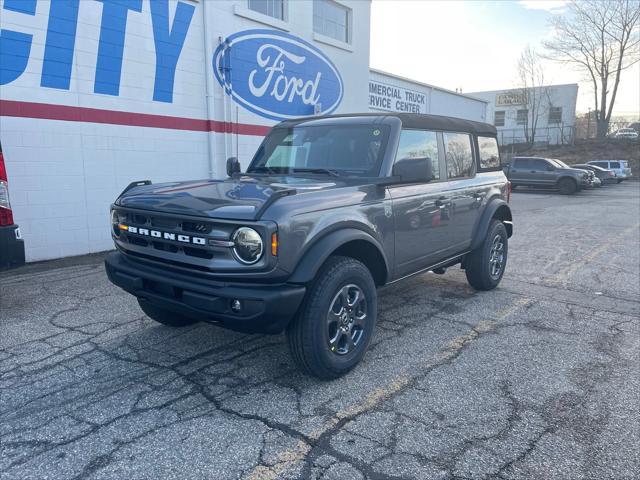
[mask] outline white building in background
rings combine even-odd
[[[578,84],[565,84],[563,85],[552,85],[533,88],[526,91],[522,89],[510,89],[468,93],[472,96],[486,100],[488,104],[487,113],[487,121],[494,124],[497,128],[500,145],[508,145],[516,143],[524,143],[531,137],[534,123],[532,102],[539,105],[535,133],[533,137],[535,143],[554,144],[572,144],[575,133],[576,106],[578,90]],[[524,130],[528,128],[528,137]]]
[[[237,156],[245,168],[268,129],[280,120],[307,115],[369,111],[417,111],[484,120],[486,103],[467,96],[369,69],[370,1],[353,0],[238,0],[220,1],[186,0],[65,0],[0,0],[0,140],[7,168],[14,218],[21,228],[28,262],[112,249],[109,231],[109,205],[129,182],[148,178],[154,182],[224,177],[226,157]],[[372,106],[372,96],[380,100]]]
[[[370,69],[369,88],[369,107],[371,111],[389,112],[419,113],[451,116],[485,122],[488,101],[459,93],[375,69]]]

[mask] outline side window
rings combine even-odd
[[[396,157],[396,161],[407,158],[412,158],[425,157],[430,159],[432,163],[432,175],[434,180],[438,180],[440,176],[438,153],[437,138],[436,132],[417,130],[402,130]]]
[[[473,157],[471,145],[471,137],[469,134],[446,132],[443,135],[444,139],[446,164],[448,177],[450,179],[469,177],[474,174],[473,164]]]
[[[610,168],[616,169],[621,168],[620,165],[620,163],[616,161],[617,162],[610,162]]]
[[[492,137],[483,137],[479,136],[478,139],[480,167],[482,169],[491,169],[500,167],[500,160],[497,139]]]
[[[547,161],[540,159],[530,159],[530,167],[532,170],[541,171],[546,171],[550,165]]]
[[[512,167],[516,169],[525,169],[529,167],[529,159],[525,158],[518,158],[513,160]]]

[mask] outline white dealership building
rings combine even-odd
[[[129,182],[148,178],[154,182],[223,177],[226,157],[237,156],[245,168],[268,128],[283,119],[318,114],[372,111],[417,111],[485,121],[487,99],[483,100],[369,68],[370,2],[358,0],[242,0],[226,1],[192,0],[65,0],[0,0],[0,140],[8,174],[10,195],[15,221],[21,227],[28,262],[112,249],[108,225],[109,205]]]
[[[576,105],[578,92],[578,84],[563,84],[534,87],[525,89],[521,88],[469,93],[471,96],[482,99],[488,102],[487,115],[487,121],[494,124],[498,131],[498,140],[501,145],[508,145],[530,141],[539,144],[572,144],[575,136]]]

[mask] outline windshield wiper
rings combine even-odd
[[[270,174],[275,174],[276,172],[275,170],[267,166],[263,165],[252,168],[250,171],[246,172],[249,173],[266,172]]]
[[[314,173],[327,174],[334,177],[339,177],[340,175],[337,170],[322,168],[294,168],[290,170],[294,172],[303,172]]]

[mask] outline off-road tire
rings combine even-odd
[[[578,189],[576,181],[572,179],[568,178],[561,178],[558,182],[558,189],[561,194],[567,195],[571,195],[575,193]]]
[[[299,368],[308,374],[326,380],[338,378],[354,368],[363,358],[374,331],[377,314],[377,295],[375,283],[369,270],[359,261],[349,257],[331,256],[321,268],[308,290],[303,303],[296,317],[287,328],[287,340],[292,357]],[[366,313],[361,336],[358,343],[345,354],[338,354],[330,347],[327,319],[332,305],[341,289],[349,285],[356,285],[364,295],[366,306]]]
[[[467,255],[464,263],[466,276],[469,283],[476,290],[486,291],[494,289],[500,282],[505,270],[507,262],[508,246],[508,237],[505,225],[501,222],[497,220],[493,220],[481,245]],[[503,261],[498,275],[492,275],[491,268],[491,260],[492,250],[496,236],[500,236],[503,246]]]
[[[140,307],[147,316],[153,320],[167,326],[176,327],[185,327],[198,322],[198,321],[192,318],[184,316],[156,306],[143,299],[138,298],[138,302]]]

